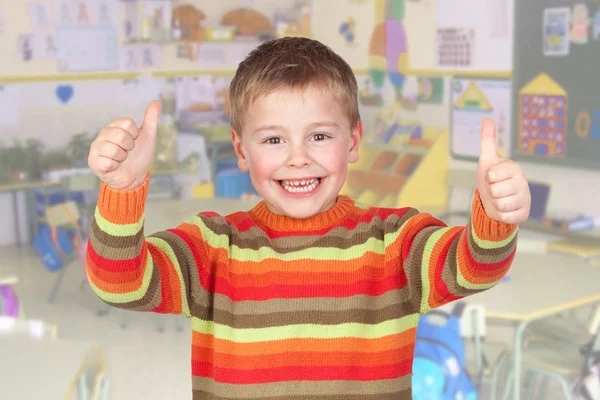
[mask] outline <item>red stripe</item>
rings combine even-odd
[[[462,298],[451,293],[442,278],[442,272],[447,259],[449,250],[456,238],[466,231],[464,230],[459,230],[447,240],[444,244],[435,263],[434,272],[434,280],[433,285],[437,293],[436,298],[445,299],[445,301],[453,301]],[[450,265],[452,266],[455,260],[451,260]],[[432,290],[430,297],[435,294]],[[441,245],[439,241],[436,245],[437,246]]]
[[[482,263],[478,262],[474,259],[472,254],[469,250],[467,241],[465,237],[460,244],[463,248],[467,257],[466,261],[468,264],[470,270],[476,269],[479,271],[484,271],[488,272],[497,273],[503,270],[508,270],[512,262],[516,252],[516,247],[506,259],[491,263]],[[476,274],[479,275],[488,275],[486,274]]]
[[[361,294],[375,296],[381,295],[389,291],[402,288],[404,285],[398,275],[393,275],[381,281],[363,280],[351,285],[274,285],[258,288],[254,287],[242,288],[232,286],[229,282],[222,278],[214,278],[214,293],[223,295],[228,297],[234,301],[257,300],[267,300],[277,298],[302,298],[325,297],[347,297]]]
[[[255,384],[285,381],[312,381],[345,380],[367,381],[398,378],[410,374],[413,364],[412,359],[397,364],[372,367],[350,366],[325,366],[321,367],[293,366],[274,368],[247,370],[240,370],[225,368],[217,368],[208,363],[192,362],[192,376],[211,378],[220,383],[241,384]]]
[[[145,259],[145,253],[147,249],[146,243],[144,243],[139,254],[135,258],[128,259],[110,260],[99,255],[92,246],[88,246],[88,253],[91,260],[101,269],[111,272],[121,272],[134,271],[140,269],[140,266]]]

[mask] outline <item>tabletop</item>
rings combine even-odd
[[[94,349],[94,343],[85,341],[75,341],[60,339],[36,339],[23,335],[0,335],[0,375],[2,383],[0,387],[0,398],[25,400],[50,399],[64,399],[74,380],[81,371],[86,359]]]
[[[523,321],[541,318],[589,304],[600,302],[600,290],[597,284],[600,280],[600,267],[588,263],[585,259],[572,255],[549,252],[545,254],[539,254],[517,253],[512,266],[507,275],[506,280],[499,283],[493,288],[469,297],[464,300],[471,304],[479,304],[485,307],[487,317],[517,321]]]
[[[0,285],[13,285],[19,282],[18,275],[16,269],[12,265],[8,265],[0,262]]]

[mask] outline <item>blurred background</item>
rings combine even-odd
[[[187,320],[171,316],[131,313],[103,307],[89,289],[84,271],[85,240],[98,193],[98,182],[87,168],[88,147],[100,129],[115,117],[128,116],[141,123],[146,105],[155,98],[164,101],[148,203],[146,233],[171,227],[199,211],[229,212],[251,208],[259,199],[247,175],[238,171],[228,132],[229,114],[228,85],[239,62],[262,41],[281,36],[307,36],[326,43],[353,67],[360,87],[359,99],[365,132],[360,161],[352,166],[344,193],[365,204],[388,207],[414,206],[454,224],[466,224],[474,191],[480,124],[486,116],[496,120],[499,151],[522,164],[532,191],[531,217],[521,228],[519,247],[512,270],[495,289],[467,298],[461,314],[447,320],[438,339],[449,344],[480,399],[600,399],[600,376],[595,372],[600,293],[600,0],[190,0],[186,2],[174,0],[0,0],[0,399],[185,399],[191,397],[190,330]],[[451,384],[455,378],[441,358],[437,368],[425,374],[415,366],[415,397]]]

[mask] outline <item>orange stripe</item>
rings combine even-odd
[[[334,352],[330,351],[322,352],[317,352],[310,349],[300,352],[286,352],[282,357],[282,354],[260,354],[252,356],[242,356],[219,353],[213,353],[212,349],[197,347],[192,348],[192,362],[210,363],[215,367],[243,370],[250,370],[267,368],[276,368],[290,366],[350,366],[373,367],[382,365],[397,364],[412,359],[414,350],[414,343],[382,352]]]
[[[133,224],[139,222],[142,217],[143,213],[143,209],[138,210],[130,213],[123,213],[113,212],[109,211],[108,207],[103,207],[99,206],[98,210],[101,216],[108,221],[114,224],[124,225],[129,224]]]
[[[479,196],[479,192],[477,189],[472,204],[472,219],[475,232],[480,239],[488,241],[501,241],[509,237],[518,226],[513,224],[505,224],[501,222],[493,220],[488,216],[483,207]]]
[[[142,284],[144,274],[144,270],[142,269],[135,271],[111,272],[101,268],[93,262],[88,254],[86,257],[87,271],[90,280],[102,291],[115,294],[125,294],[137,290]],[[145,267],[145,256],[142,263]]]
[[[225,265],[222,268],[217,266],[213,269],[217,277],[221,277],[235,287],[249,287],[260,288],[272,285],[287,285],[291,284],[300,285],[320,285],[337,284],[341,285],[348,284],[354,284],[363,280],[380,281],[398,273],[397,269],[391,268],[383,268],[380,266],[365,266],[351,272],[340,272],[336,273],[326,272],[293,272],[275,271],[266,273],[261,275],[253,274],[230,274]]]
[[[495,271],[486,271],[483,273],[469,263],[469,254],[468,245],[464,244],[463,241],[468,239],[466,237],[462,238],[457,250],[457,256],[459,263],[460,272],[467,281],[473,284],[487,284],[501,280],[506,273],[506,267]],[[498,262],[502,260],[494,260],[494,262]]]
[[[192,343],[194,347],[206,347],[220,353],[244,356],[275,354],[281,354],[282,348],[287,352],[302,352],[306,350],[339,353],[348,351],[366,353],[387,351],[396,349],[414,342],[417,328],[411,328],[401,333],[374,339],[352,338],[318,339],[313,338],[303,339],[288,339],[275,342],[269,341],[246,343],[240,343],[214,338],[214,336],[194,331],[192,333]]]
[[[160,309],[168,312],[181,313],[182,307],[182,299],[181,286],[177,272],[172,260],[159,248],[151,243],[147,243],[149,251],[155,264],[159,270],[162,299],[161,305]]]

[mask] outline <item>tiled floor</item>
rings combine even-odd
[[[76,340],[94,340],[99,343],[109,364],[111,381],[111,400],[191,399],[190,356],[190,328],[186,319],[183,331],[177,331],[175,317],[135,313],[127,330],[120,327],[126,312],[114,309],[107,315],[99,317],[97,311],[100,304],[89,288],[79,291],[83,270],[77,263],[70,265],[55,303],[50,305],[47,301],[55,276],[43,269],[37,257],[31,248],[0,248],[0,261],[5,265],[13,265],[18,272],[20,280],[17,288],[28,318],[40,318],[58,325],[60,337]],[[511,328],[490,327],[489,332],[490,340],[510,341]],[[553,385],[545,400],[562,400],[558,386]],[[160,318],[167,324],[164,333],[157,330]],[[19,400],[18,393],[3,398]],[[490,398],[484,389],[481,400]],[[55,367],[61,368],[58,359]]]

